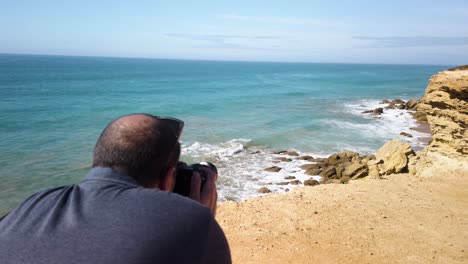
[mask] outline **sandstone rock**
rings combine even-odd
[[[336,171],[335,167],[331,166],[332,167],[329,167],[322,171],[319,175],[325,178],[332,178],[332,176],[336,175]]]
[[[282,168],[275,166],[271,166],[273,167],[266,168],[265,171],[272,172],[279,172]]]
[[[406,108],[406,104],[403,100],[399,99],[396,99],[392,100],[386,108],[387,109],[396,109],[394,108],[400,109],[404,109]]]
[[[388,175],[388,174],[404,172],[407,170],[408,160],[409,155],[414,153],[411,147],[408,143],[404,143],[400,140],[396,139],[396,140],[389,141],[380,148],[376,154],[376,160],[380,161],[382,159],[383,163],[378,165],[380,175]]]
[[[383,112],[383,108],[376,108],[373,110],[368,110],[361,112],[364,113],[371,113],[375,115],[379,115],[383,114],[384,110]]]
[[[359,156],[359,154],[355,152],[349,151],[343,151],[330,155],[328,159],[327,160],[329,165],[335,165],[339,163],[347,162],[351,161],[353,157]]]
[[[301,156],[295,159],[299,160],[314,161],[315,161],[315,158],[311,156],[307,155],[303,155],[305,156]]]
[[[420,101],[416,99],[412,99],[407,102],[406,103],[406,108],[410,110],[415,110],[419,102]]]
[[[279,154],[293,156],[299,156],[297,152],[296,151],[281,150],[273,152],[273,154]]]
[[[299,156],[299,154],[295,151],[288,151],[284,154],[291,156]]]
[[[342,174],[345,169],[345,165],[346,166],[344,163],[340,163],[342,164],[339,164],[335,167],[336,173],[333,177],[332,175],[331,178],[335,178],[338,179],[342,177]]]
[[[312,164],[305,164],[300,166],[300,168],[304,170],[315,169],[319,169],[322,167],[318,164],[314,163]]]
[[[303,183],[299,180],[294,180],[289,183],[292,185],[299,185]]]
[[[368,168],[368,178],[373,179],[381,179],[381,177],[379,173],[379,169],[377,165],[369,165]]]
[[[384,100],[379,103],[381,104],[388,104],[391,102],[387,99],[384,99]]]
[[[352,179],[351,178],[346,176],[344,177],[343,177],[339,179],[341,184],[345,184],[350,183],[348,182]]]
[[[461,71],[468,70],[468,65],[462,65],[460,66],[459,66],[447,69],[447,71]]]
[[[429,84],[427,87],[426,92],[416,110],[427,114],[427,118],[433,133],[433,139],[427,151],[438,152],[449,157],[464,158],[468,153],[468,71],[462,67],[456,67],[449,71],[445,71],[431,77]]]
[[[329,179],[324,182],[326,184],[340,184],[341,182],[341,180],[339,179]]]
[[[294,176],[286,176],[284,179],[289,180],[297,178]]]
[[[287,150],[280,150],[278,151],[274,151],[273,154],[284,154],[288,152]]]
[[[391,103],[396,104],[405,104],[405,102],[403,100],[399,99],[395,99],[391,101]]]
[[[280,182],[274,183],[277,185],[287,185],[290,183],[286,181],[284,182]]]
[[[383,108],[377,108],[373,110],[373,114],[378,115],[379,115],[383,114],[384,110],[383,112]]]
[[[354,179],[356,179],[362,177],[367,176],[368,170],[367,166],[363,164],[357,163],[353,163],[353,164],[345,168],[345,169],[342,176],[347,177]]]
[[[321,169],[309,169],[304,172],[305,174],[313,176],[314,175],[319,175],[321,171]]]
[[[327,161],[327,158],[314,158],[316,159],[312,160],[313,162],[322,163]]]
[[[396,108],[401,110],[406,109],[406,104],[399,104],[395,105]]]
[[[261,193],[269,193],[272,191],[266,187],[263,187],[259,189],[258,192]]]
[[[292,159],[284,157],[282,157],[278,158],[279,161],[284,162],[291,162],[292,160]]]
[[[413,114],[413,116],[418,122],[423,123],[428,122],[427,115],[426,113],[419,111],[417,111],[417,112]]]
[[[305,180],[304,183],[305,186],[312,186],[319,185],[319,182],[317,180],[310,178],[312,179]]]
[[[367,162],[371,160],[375,160],[375,155],[371,154],[369,154],[362,158],[361,162],[365,164],[367,164]]]
[[[400,135],[411,138],[414,137],[410,134],[405,132],[401,132]]]

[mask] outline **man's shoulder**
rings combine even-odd
[[[140,188],[136,188],[129,191],[127,198],[128,200],[137,203],[141,207],[145,208],[149,210],[149,212],[156,212],[160,214],[161,210],[168,211],[175,211],[179,213],[191,213],[204,214],[211,215],[210,209],[191,199],[172,192],[168,192],[155,189]]]

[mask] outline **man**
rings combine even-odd
[[[0,220],[0,263],[212,263],[231,263],[228,244],[223,232],[214,218],[217,198],[215,182],[217,174],[207,168],[202,169],[207,178],[202,189],[199,172],[194,172],[192,177],[189,198],[173,193],[176,176],[175,172],[180,153],[179,137],[184,123],[177,119],[157,117],[145,114],[133,114],[118,119],[109,124],[102,133],[95,147],[92,169],[81,183],[47,190],[34,194]]]

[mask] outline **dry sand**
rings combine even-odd
[[[299,188],[283,195],[269,195],[240,203],[228,202],[220,204],[217,217],[229,240],[234,263],[468,263],[468,174],[441,177],[421,178],[404,174],[389,176],[382,180],[363,179],[344,185],[331,184]]]

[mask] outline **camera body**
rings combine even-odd
[[[194,172],[198,172],[200,176],[201,180],[201,188],[202,190],[207,178],[207,174],[200,168],[205,167],[217,173],[217,169],[215,165],[209,162],[205,162],[197,163],[189,165],[183,162],[178,162],[176,170],[176,182],[174,192],[180,194],[184,196],[189,196],[190,192],[191,184],[191,179]]]

